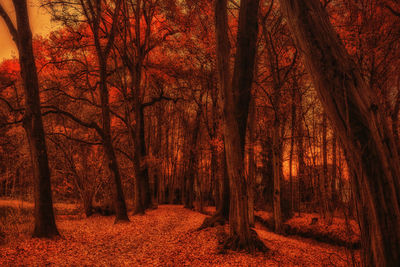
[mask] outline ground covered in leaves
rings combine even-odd
[[[360,248],[360,232],[358,224],[355,220],[347,220],[337,217],[334,218],[331,224],[327,224],[324,219],[320,218],[320,215],[315,213],[302,213],[299,217],[298,213],[292,218],[285,222],[283,226],[283,230],[286,235],[296,235],[306,237],[336,245],[344,246],[350,248]],[[255,211],[256,219],[265,226],[270,229],[274,228],[273,216],[271,212],[259,211]],[[313,220],[317,220],[314,223]]]
[[[57,217],[57,224],[63,237],[53,240],[32,239],[27,236],[13,239],[4,245],[0,246],[0,266],[26,265],[33,266],[55,265],[60,266],[88,266],[111,266],[207,266],[211,265],[228,266],[350,266],[351,262],[349,251],[343,248],[321,243],[307,239],[279,236],[268,231],[258,224],[255,229],[263,241],[271,250],[266,253],[259,253],[252,255],[242,252],[231,252],[221,253],[218,243],[219,229],[213,228],[196,231],[204,220],[205,215],[185,209],[181,206],[163,205],[157,209],[149,211],[144,215],[130,216],[131,222],[114,225],[114,218],[97,216],[89,218],[63,217]]]

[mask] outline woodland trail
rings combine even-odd
[[[158,209],[149,211],[144,215],[130,216],[131,222],[113,225],[114,217],[105,217],[95,216],[91,218],[75,220],[68,219],[58,220],[57,224],[63,237],[55,240],[48,240],[32,239],[27,237],[22,240],[15,240],[5,245],[0,248],[0,266],[12,266],[17,265],[40,266],[48,265],[63,266],[209,266],[332,266],[349,266],[348,255],[346,249],[299,238],[290,238],[277,235],[257,227],[257,231],[262,239],[271,250],[265,254],[259,253],[252,255],[240,252],[229,251],[225,254],[218,254],[218,230],[214,228],[196,231],[206,216],[186,209],[181,206],[161,205]]]

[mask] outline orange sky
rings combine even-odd
[[[42,1],[40,0],[28,0],[28,4],[30,17],[30,21],[32,29],[34,35],[44,35],[50,32],[53,26],[54,27],[50,21],[50,16],[43,8],[39,8],[39,6]],[[16,48],[8,31],[2,19],[0,17],[0,62],[5,58],[9,58],[13,55],[17,56],[17,52]],[[14,20],[15,13],[12,8],[12,0],[0,0],[0,4],[3,6]]]

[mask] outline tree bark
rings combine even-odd
[[[298,137],[297,142],[297,151],[298,165],[297,178],[298,198],[298,213],[300,217],[301,204],[302,196],[300,186],[303,181],[304,183],[305,173],[304,148],[304,131],[302,110],[302,96],[300,92],[298,92],[297,97],[297,101],[299,105],[299,111],[298,109],[300,119],[299,120],[297,127],[297,133]]]
[[[327,13],[323,8],[319,0],[281,0],[281,8],[287,19],[298,46],[304,54],[306,66],[313,79],[314,84],[327,114],[334,125],[337,133],[344,146],[346,154],[352,173],[352,188],[357,204],[357,209],[361,230],[361,240],[363,249],[361,258],[363,266],[400,266],[400,183],[399,158],[392,134],[379,107],[374,101],[375,95],[366,84],[360,71],[352,60],[331,24]]]
[[[278,115],[277,113],[274,121],[273,130],[272,145],[273,171],[273,185],[274,189],[273,194],[273,205],[274,229],[276,233],[282,233],[282,221],[281,198],[281,177],[280,172],[281,168],[280,136],[280,125]],[[276,100],[275,104],[279,105]]]
[[[258,238],[256,233],[250,229],[248,211],[247,187],[245,178],[244,167],[244,146],[250,94],[253,78],[254,61],[256,52],[256,43],[258,31],[258,19],[259,0],[245,0],[240,2],[239,23],[237,42],[237,47],[233,77],[231,86],[228,86],[230,77],[229,70],[229,48],[227,10],[227,0],[216,0],[215,14],[217,45],[217,57],[220,80],[222,83],[224,102],[224,138],[226,153],[226,159],[230,185],[230,212],[229,216],[230,232],[229,238],[225,244],[225,248],[230,248],[234,250],[239,250],[243,249],[248,251],[265,250],[265,246]]]
[[[109,94],[107,86],[107,80],[106,57],[99,52],[100,78],[100,95],[102,114],[102,124],[103,134],[102,138],[104,150],[108,161],[108,167],[113,178],[113,187],[114,204],[116,215],[115,222],[122,221],[129,221],[124,195],[122,187],[121,178],[118,164],[114,148],[112,141],[111,130],[111,122],[110,113],[109,98]]]
[[[225,149],[223,152],[223,167],[222,184],[221,191],[219,194],[219,200],[216,207],[216,213],[211,217],[204,220],[202,224],[199,228],[199,230],[204,229],[208,227],[214,227],[218,225],[223,225],[229,220],[230,202],[230,197],[229,178],[227,170],[226,158],[225,153]]]
[[[199,161],[197,160],[198,154],[196,148],[197,148],[197,144],[200,127],[200,119],[201,111],[199,106],[199,109],[194,120],[193,135],[188,134],[189,142],[189,160],[188,167],[187,171],[185,175],[185,184],[183,189],[185,197],[184,200],[184,207],[190,209],[194,209],[194,197],[195,199],[194,190],[194,183],[198,165],[197,162]]]
[[[14,7],[16,16],[17,28],[15,28],[9,17],[0,4],[0,14],[4,19],[17,46],[19,54],[19,60],[24,88],[25,94],[25,112],[23,121],[23,125],[26,132],[31,154],[34,182],[34,190],[35,206],[34,210],[35,224],[33,234],[34,237],[42,237],[49,238],[60,235],[56,226],[53,208],[51,188],[51,177],[48,160],[47,149],[41,111],[39,89],[39,84],[33,49],[32,42],[32,35],[30,26],[26,0],[13,0]]]
[[[134,154],[136,163],[134,163],[136,169],[135,174],[135,191],[137,196],[135,202],[134,214],[140,213],[143,214],[146,209],[150,207],[151,203],[151,197],[147,162],[143,162],[147,157],[144,133],[144,116],[142,103],[143,97],[142,78],[143,62],[145,57],[144,52],[144,45],[142,45],[141,36],[142,7],[142,0],[138,0],[134,10],[135,24],[134,28],[135,34],[135,56],[132,61],[134,68],[131,66],[130,70],[133,81],[134,88],[135,90],[133,94],[134,98],[135,126],[134,148],[135,150]],[[133,25],[128,23],[129,27]],[[146,34],[145,38],[149,37]]]
[[[268,129],[266,135],[266,140],[263,140],[262,149],[263,176],[262,177],[261,183],[262,187],[261,195],[263,200],[263,204],[265,205],[269,204],[272,208],[273,202],[273,173],[272,150],[272,139],[270,136],[270,132]]]
[[[337,144],[337,140],[336,133],[333,133],[332,142],[332,161],[331,188],[331,196],[330,211],[334,216],[334,211],[335,211],[338,199],[337,194],[336,186],[337,180],[337,148],[336,150]]]
[[[142,167],[141,172],[142,179],[141,188],[141,196],[144,209],[146,209],[150,208],[152,204],[151,199],[151,195],[149,179],[149,172],[148,165],[147,161],[145,161]],[[146,159],[148,155],[146,147],[145,133],[144,130],[145,126],[144,121],[144,112],[143,107],[142,105],[140,112],[140,140],[139,138],[141,145],[140,151],[141,155],[141,160]]]
[[[329,213],[329,206],[328,208],[330,196],[329,195],[328,169],[327,152],[327,118],[326,113],[323,113],[322,128],[322,148],[323,164],[322,173],[320,181],[321,200],[322,200],[320,204],[322,205],[322,215],[329,225],[333,222],[332,221],[333,217]]]
[[[102,139],[104,150],[108,163],[108,167],[113,178],[113,190],[114,204],[116,215],[115,222],[122,221],[129,221],[121,180],[118,163],[115,152],[112,140],[110,107],[109,98],[109,92],[107,84],[107,59],[109,55],[112,44],[113,46],[116,29],[117,20],[122,1],[118,0],[115,7],[113,17],[112,25],[108,33],[108,39],[105,47],[103,49],[100,39],[100,22],[102,9],[96,10],[89,4],[87,5],[91,8],[91,12],[96,15],[96,20],[94,21],[87,16],[88,23],[92,23],[93,36],[99,65],[99,86],[102,117]]]
[[[293,162],[295,139],[296,128],[297,122],[296,124],[297,114],[297,105],[296,100],[297,88],[293,88],[291,94],[291,137],[290,141],[289,162],[289,179],[290,201],[290,209],[289,213],[291,218],[293,216],[294,208],[294,200],[295,202],[294,191],[293,170]]]
[[[255,196],[254,198],[255,190],[255,182],[256,177],[255,170],[256,166],[255,157],[254,147],[255,143],[255,101],[254,97],[251,98],[250,109],[248,119],[248,175],[247,180],[248,186],[247,191],[248,189],[249,213],[249,222],[251,227],[254,227],[255,222],[254,215],[254,208]]]

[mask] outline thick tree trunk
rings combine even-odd
[[[131,75],[133,78],[133,82],[135,90],[133,93],[134,95],[134,107],[135,125],[132,134],[134,145],[134,160],[135,178],[134,189],[135,193],[134,206],[134,214],[143,214],[145,210],[151,206],[151,194],[150,190],[148,169],[147,162],[145,162],[146,157],[147,157],[144,128],[144,113],[142,103],[142,88],[141,84],[142,74],[142,67],[141,56],[136,57],[138,61],[136,64],[134,69],[131,69]]]
[[[306,65],[313,78],[315,86],[327,114],[334,125],[338,135],[343,143],[352,173],[352,183],[353,193],[356,199],[363,247],[362,262],[364,266],[400,266],[400,181],[399,160],[392,134],[378,105],[374,103],[374,94],[366,84],[359,70],[350,57],[338,37],[331,24],[327,13],[323,8],[319,0],[281,0],[281,8],[287,19],[298,46],[304,53]]]
[[[221,199],[220,203],[218,207],[218,211],[222,216],[225,220],[229,220],[230,200],[230,195],[229,178],[226,161],[225,150],[223,154],[224,158],[223,160],[224,162],[223,169],[223,173],[222,190]]]
[[[200,120],[201,110],[199,109],[194,120],[194,125],[192,133],[192,136],[188,135],[190,140],[189,141],[189,161],[188,168],[186,176],[185,189],[185,195],[186,195],[184,203],[184,207],[190,209],[194,209],[194,197],[195,199],[194,190],[194,186],[195,178],[198,174],[197,173],[198,162],[197,143],[199,134],[200,126]]]
[[[147,161],[143,164],[141,171],[141,177],[142,175],[141,182],[142,180],[141,187],[141,196],[144,210],[145,209],[147,209],[151,207],[151,194],[149,180],[149,173]],[[140,134],[140,140],[141,148],[140,146],[141,158],[142,160],[147,158],[146,142],[145,138],[144,125],[144,112],[142,107],[140,110]]]
[[[122,1],[121,0],[117,0],[115,4],[112,16],[112,24],[106,33],[106,37],[107,41],[105,45],[101,42],[105,40],[100,35],[100,21],[102,18],[102,6],[100,5],[95,8],[91,5],[87,5],[87,2],[83,1],[80,2],[82,9],[90,9],[91,13],[97,15],[90,17],[86,12],[86,22],[90,24],[93,35],[94,46],[96,50],[99,67],[99,90],[102,115],[102,129],[98,131],[101,136],[104,150],[108,163],[108,168],[113,181],[113,189],[112,191],[114,204],[116,215],[115,222],[122,221],[129,221],[122,186],[118,163],[113,144],[111,128],[111,113],[109,99],[109,89],[107,83],[107,62],[115,37],[116,27]]]
[[[248,193],[249,209],[249,222],[251,227],[254,227],[255,221],[254,217],[255,191],[255,181],[256,177],[255,170],[256,166],[255,157],[254,147],[255,143],[255,100],[253,96],[250,105],[250,109],[248,119],[248,138],[249,142],[248,147],[248,175],[247,179],[248,185],[247,189]]]
[[[222,179],[219,179],[218,172],[217,152],[214,146],[212,146],[211,149],[211,174],[212,188],[214,189],[213,194],[215,206],[218,207],[220,202],[221,196],[222,187],[221,186]]]
[[[131,76],[133,80],[134,92],[133,91],[134,103],[134,114],[135,118],[134,135],[134,150],[135,160],[134,158],[135,178],[134,188],[135,194],[134,214],[143,214],[146,209],[150,207],[151,203],[151,194],[150,190],[148,168],[147,163],[145,160],[147,156],[144,129],[144,116],[142,103],[143,99],[142,77],[143,63],[145,57],[141,39],[142,4],[141,0],[136,2],[136,10],[134,10],[135,26],[135,56],[132,63],[133,63],[134,68],[130,67]]]
[[[333,133],[332,142],[332,156],[331,185],[331,196],[330,211],[334,216],[334,211],[335,211],[338,199],[337,194],[336,186],[337,180],[337,153],[336,149],[337,145],[337,140],[336,133]]]
[[[398,153],[400,153],[400,144],[399,127],[399,123],[400,103],[400,78],[398,78],[399,80],[399,82],[397,90],[398,90],[396,100],[394,107],[392,111],[391,117],[392,123],[392,132],[393,134],[396,147],[397,147]]]
[[[146,188],[148,188],[146,185],[148,181],[148,175],[146,163],[143,160],[143,154],[145,154],[145,150],[144,143],[142,143],[142,137],[144,140],[144,130],[143,113],[141,105],[140,96],[140,84],[141,76],[140,71],[131,72],[131,76],[133,77],[134,81],[135,92],[133,92],[134,96],[134,104],[133,102],[135,123],[134,127],[131,131],[131,137],[133,140],[134,147],[133,158],[133,167],[135,176],[134,185],[134,207],[133,214],[144,214],[146,207],[146,194],[147,196]],[[140,70],[140,67],[137,67],[136,70]]]
[[[136,137],[135,135],[134,142],[134,156],[133,163],[134,177],[135,175],[134,182],[134,206],[133,213],[134,215],[139,214],[144,214],[145,209],[144,208],[142,194],[142,190],[143,184],[142,177],[141,160],[140,151],[137,144],[138,142]]]
[[[227,170],[226,158],[224,149],[223,156],[223,166],[222,185],[218,203],[216,207],[216,213],[211,216],[210,218],[206,218],[202,224],[198,229],[203,229],[209,227],[214,227],[218,225],[223,225],[229,220],[230,202],[230,197],[229,178]]]
[[[253,78],[254,60],[256,52],[256,43],[258,31],[258,16],[259,0],[247,0],[241,1],[240,8],[237,47],[233,79],[231,86],[229,86],[230,73],[229,72],[229,49],[228,26],[226,0],[217,0],[215,8],[216,35],[217,37],[217,56],[220,80],[223,88],[224,104],[224,138],[226,153],[226,159],[228,172],[230,183],[230,212],[229,216],[230,230],[230,235],[225,245],[226,248],[230,248],[236,250],[244,249],[248,251],[264,250],[265,246],[258,238],[256,233],[250,229],[248,213],[247,184],[246,183],[244,169],[244,146],[250,94]]]
[[[50,172],[42,118],[41,113],[38,78],[32,44],[32,35],[30,27],[26,0],[13,0],[15,11],[18,31],[13,38],[17,45],[19,53],[19,60],[24,87],[25,95],[25,113],[23,123],[24,128],[26,132],[28,141],[30,147],[34,181],[34,190],[35,206],[34,210],[35,224],[33,235],[35,237],[51,237],[59,235],[55,222],[52,199]]]
[[[271,208],[273,204],[273,172],[272,149],[272,138],[269,136],[270,134],[268,130],[267,133],[266,140],[263,142],[262,151],[263,174],[261,182],[262,187],[261,196],[263,200],[263,204],[266,205],[270,205]]]
[[[116,215],[115,222],[122,221],[129,221],[125,200],[123,192],[120,173],[118,164],[114,148],[112,143],[111,128],[110,108],[109,103],[109,94],[107,86],[107,80],[106,61],[104,58],[104,56],[99,54],[100,72],[100,95],[102,114],[102,124],[103,134],[102,138],[104,150],[108,161],[108,167],[113,178],[113,187],[114,203]]]

